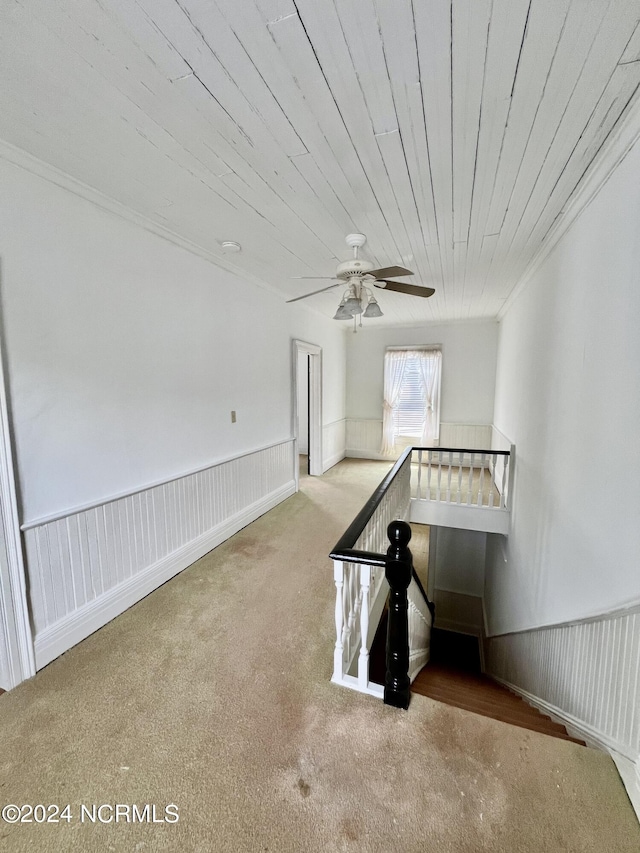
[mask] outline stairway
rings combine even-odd
[[[526,703],[519,697],[481,672],[478,642],[476,637],[433,628],[431,638],[431,660],[417,676],[411,687],[412,692],[422,695],[440,702],[526,729],[582,744],[583,742],[570,737],[565,728]],[[370,678],[377,683],[384,683],[384,661],[387,618],[385,612],[371,649]]]
[[[431,642],[431,661],[418,675],[412,686],[412,692],[428,697],[437,701],[523,728],[566,740],[582,743],[569,736],[564,726],[553,721],[504,687],[481,673],[477,638],[433,628]]]

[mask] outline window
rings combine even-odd
[[[437,444],[439,436],[440,407],[441,349],[434,347],[415,347],[404,349],[387,349],[384,361],[384,388],[382,452],[390,456],[398,446],[413,443],[429,446]]]

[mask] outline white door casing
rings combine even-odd
[[[16,493],[12,445],[7,400],[7,394],[4,365],[4,341],[0,340],[0,643],[2,647],[0,657],[0,686],[4,689],[9,689],[35,674],[35,661],[32,631],[29,616],[24,565]]]
[[[292,433],[298,441],[298,387],[297,370],[298,358],[300,354],[309,355],[309,474],[313,476],[320,476],[323,472],[322,441],[322,348],[317,345],[294,339],[292,343],[292,366],[293,414]]]

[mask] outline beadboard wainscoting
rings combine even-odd
[[[617,764],[631,800],[640,818],[640,605],[591,619],[488,638],[485,642],[486,671],[535,706],[564,723],[574,733],[588,742],[610,752]]]
[[[380,453],[382,438],[382,419],[357,419],[347,418],[346,423],[346,456],[354,458],[381,459],[390,459]]]
[[[441,423],[440,434],[439,446],[446,447],[485,450],[491,448],[491,441],[492,425],[488,424],[476,424]]]
[[[323,473],[345,458],[346,452],[346,419],[343,418],[327,424],[323,425]]]
[[[39,669],[105,624],[203,555],[295,492],[294,440],[289,440],[253,451],[181,477],[59,517],[24,525],[28,577],[35,641],[36,665]]]
[[[382,419],[377,420],[369,419],[349,419],[346,424],[346,457],[387,460],[391,458],[381,454],[380,450],[382,438]],[[443,422],[440,426],[440,432],[439,445],[443,447],[452,447],[487,450],[491,448],[492,433],[493,427],[489,424],[471,424],[449,423]]]

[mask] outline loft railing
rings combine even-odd
[[[511,451],[408,447],[382,481],[331,552],[336,590],[335,617],[336,636],[332,682],[383,698],[389,704],[407,707],[410,683],[428,660],[433,609],[413,568],[409,543],[411,532],[407,520],[504,534],[508,532],[515,447]],[[369,681],[369,653],[388,596],[389,603],[385,686]]]
[[[419,500],[443,502],[461,505],[503,509],[507,508],[510,461],[510,451],[476,450],[453,448],[414,448],[415,469],[412,486],[412,498]]]
[[[331,552],[331,558],[334,562],[334,581],[336,589],[335,620],[336,637],[332,681],[357,690],[384,698],[388,704],[408,707],[409,683],[428,659],[430,633],[433,616],[431,607],[413,569],[411,553],[407,546],[412,533],[407,523],[411,501],[411,448],[407,448],[383,480]],[[391,585],[387,645],[387,675],[384,687],[369,680],[369,653]]]
[[[510,520],[510,507],[514,468],[515,448],[512,444],[511,450],[488,450],[453,448],[428,448],[414,447],[411,482],[411,520],[419,523],[468,529],[508,535]]]

